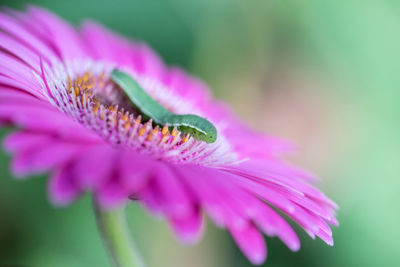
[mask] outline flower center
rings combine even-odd
[[[103,72],[96,76],[91,73],[91,71],[86,71],[84,74],[77,74],[73,81],[69,75],[68,78],[68,93],[72,94],[72,90],[74,92],[73,96],[80,99],[82,103],[86,104],[88,101],[95,102],[94,106],[98,109],[102,105],[106,106],[110,110],[116,110],[120,109],[130,113],[139,115],[140,112],[130,103],[129,99],[125,96],[117,85],[113,82],[108,79],[105,79],[105,73]]]
[[[123,130],[128,131],[133,127],[139,136],[146,136],[145,140],[150,141],[154,138],[160,139],[160,143],[173,142],[180,137],[178,144],[187,142],[190,136],[180,133],[175,127],[170,133],[168,125],[164,125],[161,130],[157,124],[154,128],[151,119],[142,124],[142,115],[138,109],[130,103],[128,97],[124,95],[121,89],[114,82],[109,79],[105,79],[105,73],[101,72],[98,76],[94,76],[89,70],[84,73],[78,75],[72,80],[68,75],[68,93],[85,107],[91,106],[94,114],[103,120],[107,117],[111,124],[115,126],[119,123],[122,124]]]
[[[158,159],[182,163],[192,163],[204,165],[215,165],[232,164],[238,161],[237,154],[233,152],[230,145],[222,134],[213,144],[208,144],[178,131],[177,128],[169,129],[168,125],[154,125],[152,119],[144,121],[141,112],[130,101],[119,86],[109,79],[110,74],[115,65],[110,63],[87,61],[79,61],[75,62],[66,62],[55,64],[51,67],[44,65],[44,72],[43,89],[46,81],[50,90],[47,96],[50,102],[69,116],[95,132],[112,145],[119,147],[130,148],[153,156]],[[168,88],[151,78],[139,75],[126,68],[126,72],[130,74],[153,99],[172,112],[180,114],[192,113],[202,115],[202,112],[193,106],[190,99],[183,99],[175,94]]]

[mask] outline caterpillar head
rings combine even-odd
[[[178,130],[184,133],[189,134],[196,139],[203,141],[207,143],[214,143],[217,138],[217,131],[214,125],[206,119],[198,116],[189,114],[190,115],[181,115],[183,118],[182,122],[180,126],[178,126]]]

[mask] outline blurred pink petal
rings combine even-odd
[[[265,261],[267,254],[267,249],[263,237],[257,229],[257,228],[252,225],[253,224],[249,224],[244,227],[239,229],[231,228],[229,229],[234,239],[239,247],[252,263],[257,265],[261,264]]]

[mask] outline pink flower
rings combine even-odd
[[[13,155],[12,171],[18,177],[50,171],[49,192],[52,203],[66,206],[86,191],[92,192],[103,208],[112,208],[134,199],[151,211],[164,217],[182,241],[193,242],[199,238],[203,224],[202,213],[206,214],[219,226],[228,229],[239,247],[252,263],[259,264],[266,259],[266,247],[261,231],[270,236],[277,236],[294,252],[301,246],[297,235],[275,209],[285,213],[302,227],[313,239],[316,235],[330,245],[334,244],[329,224],[336,225],[335,212],[338,206],[311,184],[313,176],[281,160],[280,155],[291,150],[291,145],[277,139],[250,130],[222,103],[213,100],[206,86],[200,81],[176,67],[167,67],[147,45],[125,39],[92,22],[85,23],[77,30],[53,14],[36,7],[29,7],[26,13],[11,11],[0,14],[0,125],[16,126],[16,131],[8,136],[4,143],[5,149]],[[138,112],[126,100],[117,86],[109,80],[109,73],[116,67],[130,73],[153,98],[175,113],[200,115],[209,119],[219,131],[216,143],[209,144],[164,128],[153,127],[151,123],[141,120]]]

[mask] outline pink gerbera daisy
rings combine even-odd
[[[92,192],[100,215],[122,206],[130,200],[136,201],[152,212],[163,216],[170,224],[178,237],[187,242],[196,241],[200,236],[204,212],[219,226],[228,230],[240,248],[253,264],[260,264],[266,259],[266,247],[261,231],[270,236],[277,236],[294,252],[301,246],[297,235],[277,211],[285,214],[301,226],[313,238],[317,235],[329,245],[333,244],[329,223],[336,226],[335,211],[338,206],[311,184],[313,176],[283,161],[279,156],[291,149],[290,145],[280,140],[255,132],[248,128],[223,104],[214,100],[203,83],[177,67],[167,67],[147,45],[125,39],[92,22],[85,23],[77,30],[53,14],[37,7],[29,7],[26,13],[8,11],[0,13],[0,125],[12,125],[17,129],[4,140],[4,148],[13,155],[11,170],[17,177],[46,172],[52,173],[49,183],[50,200],[57,205],[67,205],[85,192]],[[173,129],[156,126],[150,121],[143,119],[141,112],[133,107],[116,84],[110,80],[110,73],[116,67],[130,74],[153,99],[176,114],[195,114],[206,118],[215,125],[219,135],[215,143],[207,143]],[[107,228],[107,219],[103,218],[102,225]]]

